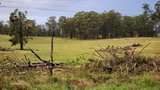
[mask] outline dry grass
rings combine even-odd
[[[102,90],[106,90],[106,88],[110,88],[112,89],[117,88],[117,90],[120,88],[125,89],[130,89],[132,84],[133,86],[132,87],[134,90],[137,89],[151,88],[146,90],[154,89],[156,86],[157,90],[160,89],[159,85],[160,81],[159,72],[146,73],[139,75],[131,75],[127,73],[122,73],[114,72],[109,74],[103,71],[91,72],[85,69],[80,68],[76,66],[70,66],[70,64],[64,64],[66,65],[59,66],[55,68],[54,69],[54,74],[55,75],[51,76],[47,73],[48,71],[47,69],[35,68],[22,69],[18,70],[7,68],[7,70],[11,70],[10,72],[6,72],[6,69],[0,70],[0,87],[3,89],[12,89],[29,90],[38,89],[45,90],[43,89],[52,90],[76,90],[83,89],[88,90],[96,88],[101,88]],[[9,60],[8,62],[11,61],[13,60]]]

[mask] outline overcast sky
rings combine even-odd
[[[17,8],[22,11],[26,11],[25,10],[28,12],[27,17],[31,19],[36,19],[37,24],[43,24],[47,21],[48,17],[52,16],[56,16],[58,18],[63,15],[63,16],[72,17],[76,12],[81,11],[95,11],[101,13],[104,11],[106,11],[114,9],[114,10],[119,12],[123,15],[127,15],[132,16],[140,14],[143,11],[141,7],[142,7],[142,4],[146,3],[151,5],[152,9],[154,5],[158,0],[0,0],[0,20],[4,20],[5,21],[9,20],[9,16],[11,12],[12,12]]]

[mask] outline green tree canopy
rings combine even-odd
[[[23,46],[25,44],[28,42],[29,38],[31,35],[31,33],[35,25],[35,21],[33,20],[27,19],[26,14],[27,14],[26,10],[25,12],[22,12],[17,9],[15,9],[14,12],[11,13],[9,18],[10,20],[10,33],[11,39],[8,41],[12,42],[12,45],[20,44],[20,50],[23,50],[24,49]]]
[[[49,37],[52,33],[53,30],[55,35],[58,33],[56,33],[57,27],[58,25],[56,21],[56,17],[54,16],[52,16],[47,19],[48,21],[46,23],[47,30],[47,34]]]

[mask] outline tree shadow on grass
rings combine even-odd
[[[25,49],[21,50],[17,48],[13,50],[15,50],[26,51],[30,51],[30,49]],[[40,51],[37,49],[32,49],[32,50],[36,51]]]
[[[12,49],[9,47],[10,48],[6,47],[0,47],[0,51],[14,51],[14,49]]]
[[[10,51],[21,50],[19,48],[15,48],[5,47],[1,47],[0,45],[0,51]],[[22,50],[20,51],[30,51],[30,49],[28,48],[26,48]],[[40,51],[37,49],[32,49],[35,51]]]

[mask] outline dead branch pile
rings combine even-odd
[[[84,68],[90,71],[97,72],[97,71],[100,72],[104,71],[109,73],[114,72],[125,72],[133,74],[139,74],[144,72],[157,71],[157,72],[160,71],[160,59],[150,58],[145,57],[140,55],[140,54],[149,44],[148,45],[143,48],[143,49],[138,52],[135,51],[138,46],[134,47],[132,45],[121,47],[108,46],[107,48],[103,48],[99,50],[94,49],[97,54],[94,55],[96,55],[101,58],[100,59],[92,62],[85,65]]]
[[[31,49],[29,47],[29,49],[38,59],[39,60],[42,62],[32,62],[28,59],[26,55],[25,56],[25,60],[27,61],[17,63],[16,66],[17,67],[28,68],[32,68],[33,67],[34,68],[41,67],[45,68],[43,67],[53,67],[57,65],[59,65],[52,62],[49,60],[44,60],[36,53]]]
[[[29,49],[38,59],[39,60],[41,61],[39,62],[32,62],[28,59],[26,55],[25,56],[25,61],[20,60],[17,58],[8,58],[10,57],[5,58],[2,60],[0,60],[0,72],[10,72],[8,73],[13,72],[19,72],[23,71],[22,72],[29,69],[41,69],[39,68],[44,69],[48,69],[52,72],[53,67],[55,67],[55,66],[60,64],[58,63],[54,63],[48,60],[45,60],[41,59],[39,55],[35,53],[32,49],[29,48]]]

